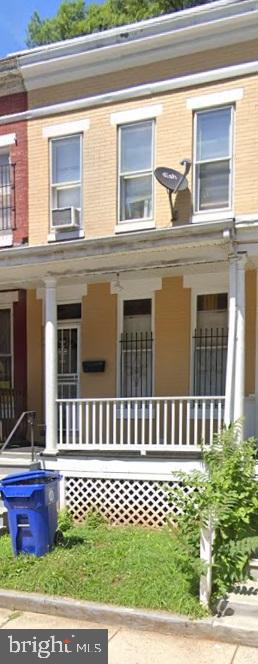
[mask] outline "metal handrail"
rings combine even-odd
[[[0,454],[6,449],[13,437],[26,415],[28,423],[30,426],[30,432],[31,454],[31,460],[34,461],[35,455],[35,427],[36,411],[23,411],[17,421],[13,428],[9,434],[3,446],[1,447]]]

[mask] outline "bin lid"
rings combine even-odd
[[[36,484],[40,485],[56,480],[61,481],[61,476],[58,471],[37,470],[33,471],[29,471],[17,474],[11,474],[1,479],[0,484],[0,490],[1,486],[16,485],[25,485]]]

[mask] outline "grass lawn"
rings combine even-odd
[[[64,534],[64,542],[56,547],[52,552],[41,558],[32,556],[22,555],[15,559],[12,553],[10,539],[7,535],[0,538],[0,587],[28,591],[40,592],[79,599],[116,604],[125,606],[167,610],[199,618],[205,614],[198,601],[198,578],[189,565],[176,538],[168,529],[150,530],[137,527],[111,527],[102,524],[94,528],[86,524],[75,527]]]

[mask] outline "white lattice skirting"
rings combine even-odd
[[[94,509],[107,518],[110,523],[119,524],[136,524],[146,526],[158,527],[164,525],[168,514],[177,514],[177,508],[169,505],[167,492],[165,487],[171,487],[177,483],[173,480],[168,482],[142,479],[119,479],[72,477],[65,477],[65,502],[66,506],[76,521],[82,521],[90,510]],[[187,494],[191,489],[186,488]]]

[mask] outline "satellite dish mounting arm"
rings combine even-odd
[[[185,168],[184,173],[182,174],[174,169],[169,168],[160,166],[155,169],[154,174],[156,178],[161,185],[166,188],[169,200],[170,209],[171,215],[171,223],[177,219],[177,212],[174,208],[173,199],[173,195],[180,191],[187,189],[188,183],[186,177],[191,167],[191,160],[187,159],[183,159],[181,163]]]
[[[171,214],[171,223],[176,220],[177,216],[174,210],[172,195],[174,193],[171,190],[167,189]]]
[[[183,166],[185,166],[185,170],[177,184],[175,188],[173,194],[177,193],[180,188],[181,185],[189,172],[189,171],[191,167],[191,161],[188,159],[184,159],[179,163]]]
[[[172,195],[177,193],[180,188],[181,185],[189,172],[189,171],[191,167],[191,160],[187,159],[183,159],[180,163],[181,163],[181,165],[185,166],[185,170],[177,184],[174,190],[174,191],[167,189],[169,200],[171,215],[171,224],[172,222],[177,220],[177,213],[174,209]]]

